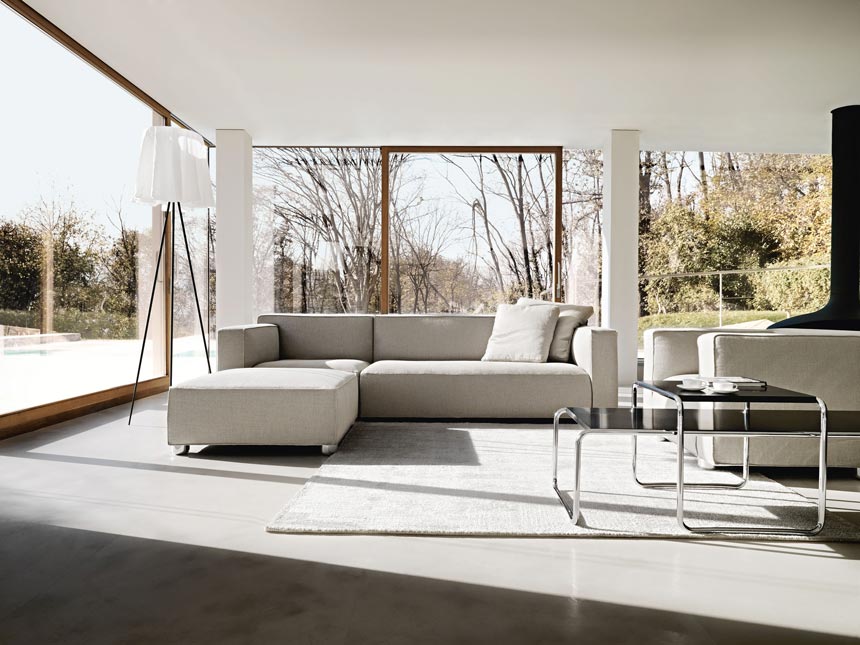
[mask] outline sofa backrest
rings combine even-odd
[[[280,359],[323,359],[346,358],[362,360],[369,362],[373,361],[373,337],[374,319],[373,315],[349,314],[266,314],[258,317],[258,322],[277,325],[279,332]]]
[[[709,328],[653,328],[644,331],[644,367],[643,378],[647,380],[662,380],[682,374],[695,374],[699,372],[699,353],[697,341],[700,336],[714,332],[729,334],[771,334],[773,330]]]
[[[820,396],[832,410],[860,410],[860,333],[824,330],[804,330],[780,329],[766,335],[730,335],[719,332],[703,335],[698,341],[700,370],[702,374],[719,376],[742,375],[762,378],[772,385]]]
[[[436,315],[381,315],[375,317],[373,329],[373,360],[480,360],[484,354],[494,323],[494,315],[481,315],[440,314]]]

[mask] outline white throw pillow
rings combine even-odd
[[[559,314],[559,307],[540,305],[516,305],[500,304],[497,309],[492,332],[482,361],[540,362],[546,362]]]
[[[593,315],[594,311],[592,307],[569,304],[557,303],[523,297],[517,301],[517,305],[537,305],[554,306],[559,309],[559,316],[547,359],[552,362],[569,362],[571,355],[571,341],[576,328],[586,325],[589,318]]]

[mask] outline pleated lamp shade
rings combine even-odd
[[[197,133],[181,128],[165,126],[151,126],[144,133],[139,161],[135,194],[135,201],[144,203],[159,204],[178,202],[187,207],[214,207],[215,203],[207,160],[207,149],[202,137]]]

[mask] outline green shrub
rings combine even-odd
[[[39,312],[30,310],[22,310],[0,309],[0,325],[4,325],[29,328],[38,328]]]
[[[54,331],[60,333],[79,333],[82,339],[133,339],[138,337],[137,318],[109,312],[87,312],[60,309],[54,312]],[[0,325],[6,325],[39,329],[40,311],[0,310]]]
[[[754,292],[754,307],[782,311],[790,315],[816,310],[825,304],[828,300],[830,284],[830,269],[811,269],[791,271],[768,271],[750,276]],[[808,257],[808,264],[825,264],[828,259],[824,256]],[[796,262],[773,263],[767,268],[796,265]]]

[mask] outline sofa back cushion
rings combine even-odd
[[[717,332],[703,335],[698,341],[700,373],[709,376],[728,376],[741,375],[764,379],[772,385],[815,395],[822,398],[831,410],[860,410],[860,332],[835,333],[828,330],[801,330],[779,329],[779,333],[742,335]],[[784,404],[773,407],[794,407]]]
[[[571,344],[574,333],[577,328],[585,325],[594,312],[593,307],[576,305],[568,303],[558,303],[537,299],[521,297],[517,301],[517,305],[534,305],[555,306],[559,308],[559,314],[548,356],[548,360],[552,362],[571,362]]]
[[[373,361],[373,337],[374,317],[369,315],[331,314],[268,314],[259,316],[258,322],[278,325],[279,337],[280,359],[356,359],[369,362]]]
[[[388,315],[375,317],[373,332],[373,360],[481,360],[493,329],[494,316],[490,315]]]
[[[521,305],[499,304],[497,309],[492,333],[481,361],[494,362],[520,362],[545,363],[549,354],[559,315],[559,307],[541,304],[533,305]],[[570,355],[568,347],[567,360]]]

